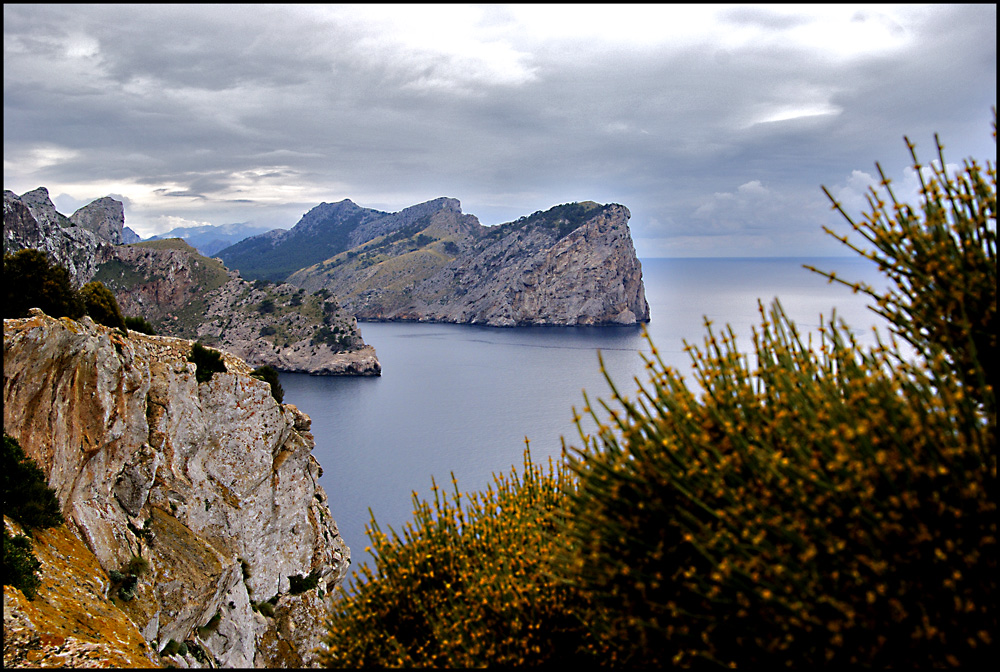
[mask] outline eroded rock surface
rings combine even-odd
[[[225,353],[226,371],[199,385],[195,378],[196,365],[187,361],[192,342],[182,339],[120,332],[83,320],[53,319],[36,310],[26,319],[4,320],[4,426],[46,474],[61,503],[68,529],[92,554],[102,597],[126,615],[152,651],[162,651],[172,641],[186,644],[187,656],[173,655],[175,664],[235,667],[308,666],[315,662],[311,649],[319,639],[323,619],[302,620],[301,613],[322,614],[324,601],[346,575],[351,552],[340,536],[318,479],[320,468],[311,451],[314,445],[308,418],[292,405],[276,403],[266,382],[251,377],[248,364]],[[125,600],[111,577],[139,554],[149,565]],[[315,576],[317,587],[295,596],[289,593],[289,576]],[[13,603],[11,617],[33,622],[30,614]],[[268,601],[275,606],[270,618],[255,607]],[[8,586],[5,590],[5,634],[8,621]]]

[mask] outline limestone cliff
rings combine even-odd
[[[5,254],[28,248],[45,251],[50,259],[66,267],[75,283],[84,284],[95,272],[99,253],[114,246],[112,240],[100,237],[97,233],[76,223],[57,212],[45,188],[41,187],[19,197],[8,190],[4,191],[3,227],[4,233],[3,250]],[[100,222],[92,211],[87,222],[94,222],[95,227],[108,231],[114,228],[109,222]],[[119,242],[122,228],[119,222],[117,229]]]
[[[504,225],[483,228],[474,217],[463,215],[457,201],[439,198],[439,208],[403,229],[379,237],[289,276],[288,282],[312,290],[324,288],[339,296],[345,309],[363,320],[416,320],[509,326],[532,325],[627,325],[650,320],[644,292],[641,267],[635,253],[628,227],[629,211],[623,205],[586,202],[559,206]]]
[[[67,268],[76,286],[94,280],[102,281],[115,295],[124,314],[149,320],[159,333],[201,340],[212,346],[229,351],[256,366],[270,365],[280,370],[321,375],[380,375],[381,367],[373,348],[365,344],[354,318],[344,312],[326,296],[303,296],[297,287],[247,283],[218,260],[201,256],[194,248],[176,239],[121,246],[125,232],[123,203],[107,197],[96,200],[67,217],[57,212],[44,186],[19,196],[4,191],[4,253],[30,248],[45,251],[51,260]]]
[[[122,643],[122,663],[142,653],[155,663],[184,643],[170,658],[176,665],[242,667],[311,665],[320,639],[326,599],[347,572],[351,552],[342,540],[318,480],[321,468],[313,456],[309,418],[292,406],[276,403],[266,383],[250,376],[246,362],[225,353],[226,371],[198,384],[194,364],[187,361],[191,341],[119,332],[84,320],[53,319],[35,310],[29,318],[4,321],[4,428],[43,469],[60,502],[67,526],[39,534],[35,551],[56,575],[62,562],[64,578],[42,586],[35,609],[5,588],[5,663],[8,632],[18,632],[23,640],[64,648],[71,633],[76,650]],[[133,589],[122,593],[119,572],[138,554],[149,563]],[[81,610],[70,632],[44,615],[56,609],[75,609]],[[313,577],[315,586],[292,595],[293,577]],[[149,647],[144,651],[120,616],[126,617]],[[50,654],[40,644],[34,657]]]
[[[382,369],[373,347],[365,344],[355,318],[342,310],[325,292],[309,294],[289,284],[275,285],[264,282],[249,283],[225,267],[220,260],[204,257],[182,240],[171,239],[103,249],[93,277],[113,291],[125,315],[141,315],[154,324],[159,332],[198,340],[244,359],[253,366],[271,365],[280,370],[318,375],[380,375]]]

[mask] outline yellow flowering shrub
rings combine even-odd
[[[609,420],[587,405],[600,430],[571,453],[570,468],[578,478],[569,494],[563,536],[568,541],[557,562],[566,580],[591,598],[597,612],[595,638],[607,647],[609,664],[648,665],[714,663],[732,667],[829,665],[930,666],[970,665],[991,652],[996,634],[996,416],[993,363],[996,349],[996,170],[987,163],[988,182],[975,164],[967,164],[965,175],[950,179],[937,166],[924,186],[923,219],[896,203],[892,215],[874,194],[867,224],[856,226],[880,252],[861,252],[878,262],[896,286],[883,296],[865,287],[898,334],[917,349],[915,361],[905,361],[895,340],[867,349],[858,346],[846,324],[823,324],[815,343],[799,334],[776,301],[754,331],[752,355],[741,354],[731,329],[716,335],[709,322],[703,348],[689,347],[700,392],[693,392],[679,374],[654,355],[647,363],[651,378],[630,400],[612,386],[612,401],[601,405]]]
[[[874,188],[868,197],[872,212],[859,224],[834,203],[872,252],[843,236],[841,241],[879,265],[893,284],[887,292],[825,274],[871,296],[893,332],[873,347],[860,347],[847,325],[830,320],[815,335],[803,336],[776,302],[762,313],[749,354],[742,353],[730,328],[717,332],[708,321],[703,347],[686,346],[692,358],[696,387],[665,365],[654,346],[646,362],[649,379],[629,398],[608,380],[612,399],[582,409],[598,424],[595,435],[580,429],[581,447],[566,450],[564,460],[543,470],[525,454],[523,471],[497,476],[485,493],[444,495],[434,483],[431,502],[413,494],[414,515],[401,536],[372,522],[368,531],[377,561],[336,598],[321,659],[327,666],[421,666],[454,667],[567,663],[633,666],[717,664],[732,667],[879,666],[971,666],[993,654],[996,635],[996,172],[968,161],[960,175],[948,175],[939,142],[937,163],[924,175],[920,211],[897,201],[883,173],[886,202]],[[917,354],[904,357],[900,339]]]
[[[521,474],[498,475],[484,493],[461,494],[453,478],[454,492],[446,496],[434,482],[432,502],[413,495],[414,511],[401,536],[390,530],[386,535],[373,518],[368,530],[376,565],[354,573],[354,584],[338,596],[330,617],[322,662],[331,667],[397,666],[470,667],[490,664],[521,665],[585,660],[591,640],[579,616],[578,593],[572,587],[556,582],[544,564],[558,540],[557,524],[568,476],[562,465],[549,464],[547,470],[532,463],[527,449]]]

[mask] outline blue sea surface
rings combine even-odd
[[[585,389],[592,402],[611,397],[600,367],[597,352],[601,352],[607,372],[622,393],[631,396],[637,387],[634,377],[645,380],[642,353],[651,353],[640,327],[547,327],[503,328],[427,323],[362,323],[364,341],[375,347],[384,371],[381,377],[326,377],[281,373],[286,402],[295,404],[312,418],[315,455],[324,469],[321,480],[342,536],[351,548],[353,569],[365,563],[374,568],[365,529],[372,512],[385,533],[390,527],[400,533],[412,516],[411,492],[430,497],[433,478],[450,492],[452,472],[461,491],[484,490],[494,474],[521,467],[526,437],[535,463],[560,457],[563,437],[570,446],[583,445],[573,421],[573,408],[583,409]],[[642,259],[645,290],[651,313],[648,331],[665,363],[685,373],[692,369],[683,341],[700,346],[705,335],[704,317],[711,319],[717,334],[727,323],[734,329],[741,352],[752,350],[751,327],[759,323],[758,298],[768,307],[775,296],[802,331],[815,332],[835,307],[838,321],[844,319],[863,343],[872,343],[871,326],[888,333],[883,321],[866,308],[869,298],[802,268],[804,263],[882,288],[886,284],[871,262],[858,258],[789,259],[785,258]]]

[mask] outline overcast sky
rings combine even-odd
[[[181,225],[245,223],[289,229],[312,206],[349,198],[360,205],[392,212],[442,195],[459,199],[464,209],[489,226],[565,202],[588,200],[626,204],[638,256],[785,256],[842,254],[844,249],[821,232],[823,223],[840,226],[819,186],[826,185],[858,213],[877,160],[905,191],[915,183],[902,135],[909,135],[926,161],[934,156],[933,133],[941,134],[949,164],[967,157],[995,161],[991,107],[996,105],[996,6],[826,6],[489,5],[223,6],[45,5],[4,5],[4,188],[19,194],[44,185],[63,214],[108,194],[126,203],[126,224],[145,237]]]

